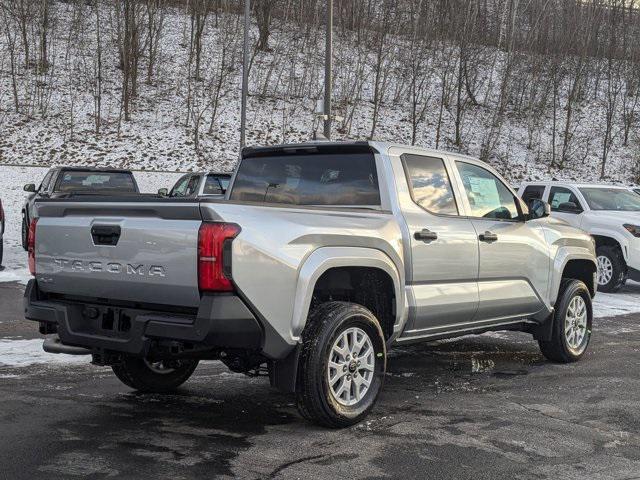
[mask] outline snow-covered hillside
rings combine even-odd
[[[166,8],[153,75],[146,80],[146,64],[141,71],[129,121],[122,119],[122,74],[118,58],[117,16],[113,2],[100,2],[97,15],[90,2],[51,2],[52,29],[49,44],[50,67],[42,72],[21,66],[20,42],[16,42],[16,85],[20,102],[19,113],[15,112],[7,39],[0,34],[0,159],[0,165],[87,164],[157,170],[233,169],[238,155],[239,136],[241,19],[236,13],[210,14],[206,19],[199,78],[187,74],[193,69],[189,39],[190,17],[184,9]],[[335,123],[335,139],[364,139],[370,135],[374,116],[376,73],[382,69],[380,101],[374,139],[410,143],[412,135],[410,80],[406,69],[426,55],[419,69],[416,106],[424,115],[416,130],[417,145],[462,151],[478,156],[487,142],[491,145],[488,159],[513,181],[551,177],[586,180],[598,179],[603,123],[606,113],[605,82],[598,77],[593,96],[589,91],[573,104],[567,161],[563,169],[549,168],[551,152],[563,148],[563,123],[570,76],[561,82],[555,128],[549,100],[542,102],[546,107],[525,117],[513,109],[513,100],[530,94],[535,101],[551,88],[543,76],[520,86],[519,80],[532,69],[526,62],[513,64],[510,83],[515,91],[504,104],[504,119],[496,129],[495,116],[501,70],[508,59],[500,50],[483,48],[472,51],[476,96],[473,102],[463,90],[464,111],[460,116],[460,146],[455,143],[455,88],[444,74],[455,75],[458,50],[453,46],[430,46],[441,53],[413,50],[404,36],[388,35],[384,55],[377,60],[369,40],[358,43],[349,33],[337,32],[335,42],[335,112],[345,119]],[[313,112],[322,93],[323,34],[320,27],[302,32],[298,26],[274,19],[268,52],[253,50],[248,117],[248,144],[307,141],[316,129],[318,121]],[[629,183],[635,176],[638,142],[633,128],[626,147],[621,139],[622,92],[618,92],[612,145],[606,170],[607,179]],[[101,94],[100,133],[95,133],[97,87]],[[97,53],[101,54],[101,85],[96,85]],[[101,24],[101,43],[97,44],[96,21]],[[585,80],[585,87],[591,89],[595,82]],[[252,42],[259,35],[254,24]],[[443,106],[442,91],[448,92]],[[141,62],[148,62],[143,51]]]

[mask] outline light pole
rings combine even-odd
[[[246,114],[248,90],[248,62],[249,40],[250,16],[250,0],[245,0],[244,5],[244,33],[243,56],[243,74],[242,81],[241,104],[241,115],[240,138],[240,148],[242,149],[246,143]]]
[[[333,12],[333,0],[327,0],[326,36],[325,61],[325,81],[324,104],[323,112],[324,116],[324,135],[327,140],[330,140],[331,136],[331,101],[332,79],[332,34]]]

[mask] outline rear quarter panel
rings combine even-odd
[[[295,344],[305,323],[307,312],[299,306],[296,313],[296,302],[301,301],[299,286],[302,272],[310,255],[322,248],[346,249],[345,256],[356,256],[360,259],[357,265],[365,263],[362,259],[384,257],[396,272],[403,272],[401,231],[392,213],[370,210],[314,208],[296,208],[225,203],[203,203],[202,208],[204,220],[233,222],[239,224],[243,230],[233,242],[233,279],[241,293],[289,345]],[[377,260],[371,260],[371,266],[377,266]],[[308,287],[313,288],[313,281]]]

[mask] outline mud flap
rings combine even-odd
[[[295,393],[296,389],[296,382],[301,346],[299,343],[284,359],[272,361],[270,363],[269,374],[271,386],[276,388],[286,393]]]
[[[551,314],[541,323],[537,325],[532,326],[529,330],[530,332],[536,340],[545,341],[552,341],[555,313],[554,309]]]

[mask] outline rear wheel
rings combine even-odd
[[[384,337],[378,320],[368,309],[356,304],[344,302],[329,302],[319,306],[309,316],[308,325],[302,335],[303,343],[299,365],[296,397],[299,410],[304,417],[322,426],[337,428],[349,426],[357,423],[363,419],[373,407],[381,389],[386,368],[386,349]]]
[[[198,365],[198,360],[187,359],[175,360],[165,360],[153,362],[146,359],[134,357],[126,357],[121,363],[112,366],[113,371],[120,381],[130,387],[143,392],[156,392],[160,393],[167,392],[174,390],[188,380]]]
[[[549,360],[562,363],[570,363],[578,360],[584,355],[590,341],[593,315],[591,297],[589,290],[583,282],[578,280],[568,279],[562,283],[554,314],[552,336],[550,341],[539,341],[540,348],[544,356]]]
[[[4,238],[0,237],[0,266],[2,265],[3,259],[3,239]]]
[[[598,290],[607,293],[613,293],[619,290],[626,282],[626,274],[627,270],[623,256],[619,248],[607,245],[597,248],[598,278]]]

